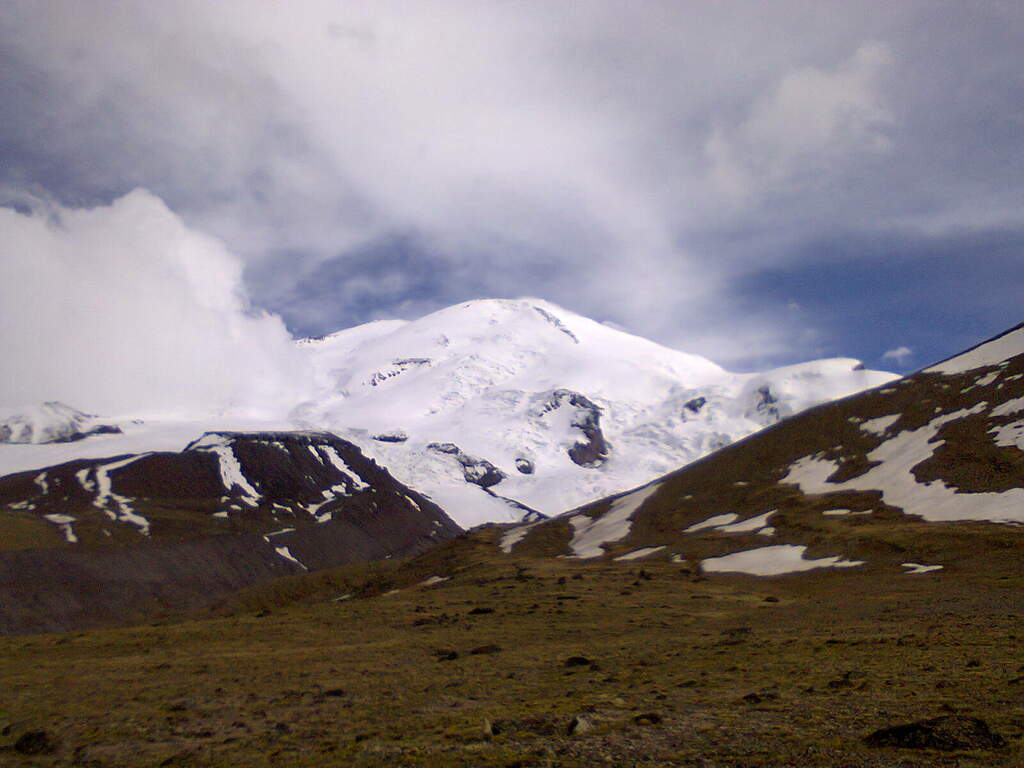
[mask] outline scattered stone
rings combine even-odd
[[[274,726],[274,731],[279,734],[290,734],[292,729],[287,723],[281,722],[277,722]]]
[[[854,684],[851,679],[851,672],[846,672],[839,678],[832,680],[827,683],[827,688],[835,690],[847,688],[852,688]]]
[[[635,715],[632,721],[638,725],[650,726],[648,725],[657,725],[661,724],[663,719],[661,715],[657,713],[649,712]]]
[[[345,692],[343,688],[332,688],[323,691],[322,695],[325,697],[339,697],[344,696]]]
[[[980,668],[981,664],[980,660],[976,659],[970,659],[966,664],[967,668]]]
[[[449,661],[459,659],[459,653],[454,650],[438,650],[434,652],[438,661]]]
[[[39,730],[37,731],[28,731],[22,734],[17,740],[14,745],[14,750],[20,754],[29,755],[40,755],[51,754],[56,751],[56,745],[49,735],[46,731]]]
[[[895,747],[911,749],[932,749],[949,751],[963,749],[994,749],[1006,746],[1006,740],[1001,736],[991,731],[987,723],[979,718],[955,715],[949,715],[932,719],[895,726],[878,730],[863,739],[864,743],[873,747]]]
[[[565,666],[571,668],[573,667],[588,666],[592,664],[591,660],[583,656],[573,656],[566,659],[564,663]]]
[[[475,607],[469,611],[469,615],[481,615],[490,614],[494,613],[494,609],[489,607]]]
[[[585,733],[594,729],[595,725],[594,721],[590,718],[584,715],[576,715],[570,722],[567,731],[568,735],[579,735]]]
[[[503,648],[496,644],[486,644],[470,650],[470,655],[484,655],[493,654],[501,652]]]
[[[776,603],[780,602],[778,597],[771,596],[767,596],[764,598],[764,602],[769,603]]]
[[[776,694],[769,692],[755,693],[757,692],[752,692],[742,697],[742,701],[749,704],[757,704],[778,699]]]

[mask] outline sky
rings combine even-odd
[[[289,338],[316,335],[380,318],[412,318],[472,298],[535,296],[741,371],[829,356],[850,356],[887,370],[912,371],[1018,323],[1024,268],[1024,6],[1015,0],[863,2],[548,2],[196,0],[0,0],[0,357],[9,371],[0,402],[64,396],[84,381],[108,390],[95,401],[104,407],[151,390],[204,401],[237,401],[241,381],[259,381],[263,394],[294,389]]]

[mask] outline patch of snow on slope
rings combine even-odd
[[[944,415],[917,429],[900,432],[867,454],[867,459],[878,464],[863,474],[841,483],[828,482],[828,478],[839,468],[837,463],[817,455],[807,456],[795,462],[780,482],[796,484],[806,494],[818,494],[849,490],[881,492],[886,503],[930,521],[983,520],[998,522],[1024,522],[1024,489],[1014,488],[1001,493],[960,493],[940,480],[920,484],[912,472],[914,467],[931,457],[937,445],[930,442],[945,424],[982,411],[987,407],[983,402],[973,407]]]
[[[1008,400],[993,408],[990,414],[991,417],[997,417],[1013,415],[1024,410],[1024,396]]]
[[[829,557],[812,560],[804,559],[807,546],[783,544],[764,547],[705,559],[702,563],[702,567],[705,572],[733,572],[759,576],[772,576],[798,572],[827,567],[852,567],[862,565],[864,561],[852,561],[837,557]]]
[[[292,554],[287,546],[274,547],[276,553],[283,558],[294,563],[303,569],[308,571],[308,568],[296,558]]]
[[[619,556],[614,558],[615,561],[630,561],[646,557],[666,548],[663,544],[662,546],[658,546],[642,548]]]
[[[902,414],[898,413],[867,420],[860,424],[860,428],[867,433],[877,436],[883,435],[887,429],[897,422],[900,418]]]
[[[573,515],[569,520],[574,532],[570,545],[574,557],[581,558],[597,557],[604,554],[603,544],[614,542],[626,537],[630,530],[632,516],[655,491],[660,487],[660,483],[654,483],[614,500],[607,511],[602,516],[595,518],[580,514]]]
[[[230,493],[234,487],[238,487],[242,494],[242,502],[253,507],[257,506],[261,495],[250,483],[242,471],[241,465],[234,453],[230,439],[219,434],[207,434],[191,445],[193,449],[212,453],[217,456],[219,464],[219,470],[224,488]]]
[[[735,533],[754,532],[759,533],[767,528],[768,519],[775,514],[777,510],[772,510],[740,522],[716,526],[717,530],[724,533]]]
[[[361,479],[361,477],[352,470],[338,453],[334,447],[330,445],[324,445],[319,447],[327,456],[331,465],[346,477],[352,481],[353,490],[358,491],[363,491],[369,488],[369,485]]]
[[[990,430],[990,434],[994,434],[996,445],[1007,447],[1014,447],[1024,451],[1024,421],[1018,421]]]
[[[104,511],[111,520],[132,524],[139,528],[141,534],[148,536],[150,532],[150,523],[146,518],[138,514],[132,509],[130,498],[113,493],[112,484],[109,473],[126,466],[149,454],[141,454],[118,461],[97,466],[91,471],[91,475],[95,482],[97,494],[93,502],[94,506]]]
[[[721,525],[729,524],[738,519],[739,515],[735,513],[725,513],[713,516],[703,521],[690,526],[683,531],[686,533],[692,533],[711,528],[715,528]]]
[[[72,525],[77,520],[73,516],[60,514],[47,514],[43,517],[50,522],[57,525],[69,543],[76,543],[79,541],[73,530]]]
[[[499,543],[500,549],[507,554],[511,554],[512,550],[517,543],[524,539],[529,532],[537,523],[531,523],[531,524],[519,526],[504,533]]]
[[[925,369],[925,373],[957,374],[983,367],[997,364],[1016,356],[1024,353],[1024,326],[1012,330],[988,342],[982,344],[962,354]]]
[[[906,574],[921,574],[938,571],[944,568],[944,565],[927,565],[908,562],[900,564],[907,569]]]

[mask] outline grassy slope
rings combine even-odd
[[[0,750],[0,765],[86,764],[99,765],[407,765],[978,766],[1024,765],[1024,660],[1019,653],[1024,577],[1011,563],[973,564],[921,576],[897,576],[874,569],[759,579],[728,575],[697,581],[674,564],[576,563],[562,560],[503,557],[487,540],[497,537],[493,529],[450,543],[408,564],[350,567],[251,590],[216,617],[126,629],[0,639],[0,732],[0,745],[10,745],[25,730],[46,729],[60,745],[56,754],[31,758]],[[1003,751],[950,753],[865,748],[859,739],[877,728],[951,711],[983,717],[1011,743]],[[454,577],[441,585],[381,593],[433,575]],[[580,713],[590,717],[595,729],[570,737],[567,724]],[[595,666],[565,667],[569,656],[586,656]],[[661,716],[658,725],[636,722],[646,712]],[[502,647],[496,653],[471,653],[486,644]],[[348,601],[331,601],[342,592],[356,595]],[[485,718],[499,733],[485,735]]]

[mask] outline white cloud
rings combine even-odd
[[[909,0],[897,7],[803,0],[724,3],[645,2],[642,14],[603,0],[584,3],[333,0],[182,0],[171,3],[134,3],[117,0],[8,0],[0,19],[5,71],[17,85],[0,108],[0,156],[7,130],[18,133],[27,167],[38,160],[42,182],[103,195],[141,185],[154,191],[193,228],[216,234],[244,259],[254,298],[322,327],[326,305],[304,306],[294,287],[326,263],[393,236],[414,238],[452,286],[470,281],[485,295],[540,295],[592,316],[609,317],[635,331],[712,355],[715,349],[792,349],[794,313],[760,309],[754,325],[735,286],[752,275],[800,260],[801,246],[839,231],[973,220],[959,205],[1019,222],[1016,168],[959,150],[962,136],[987,147],[974,114],[1019,100],[973,83],[1004,80],[997,56],[962,37],[996,25],[1013,30],[1014,10]],[[339,303],[381,279],[340,271]],[[432,299],[398,289],[380,292],[382,312]],[[955,108],[969,117],[957,123],[942,116]],[[971,53],[939,59],[950,45]],[[999,49],[1015,64],[1016,46]],[[991,124],[1013,125],[1014,114]]]
[[[734,128],[716,128],[707,142],[706,152],[711,165],[709,173],[712,184],[728,199],[743,200],[761,191],[758,185],[806,182],[805,175],[810,172],[818,179],[831,177],[832,166],[858,153],[883,153],[892,149],[890,134],[894,120],[879,90],[880,80],[893,63],[889,46],[876,41],[869,41],[861,44],[848,59],[831,71],[813,66],[802,66],[785,73],[771,89],[756,100],[744,122]]]
[[[914,355],[912,349],[906,346],[898,346],[898,347],[885,351],[882,357],[885,360],[892,360],[901,364]]]
[[[278,402],[285,410],[301,393],[302,363],[280,318],[250,310],[241,285],[241,264],[217,239],[190,229],[156,197],[140,188],[106,207],[73,210],[54,207],[24,214],[0,207],[0,306],[2,310],[0,404],[27,405],[57,399],[83,410],[122,415],[176,415],[226,409],[247,412],[267,402]]]

